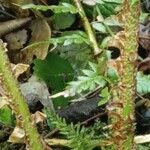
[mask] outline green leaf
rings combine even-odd
[[[85,74],[81,76],[78,76],[77,81],[69,82],[67,87],[66,88],[71,91],[75,91],[73,92],[74,94],[77,93],[79,94],[84,91],[89,91],[94,90],[97,86],[102,87],[104,87],[106,85],[107,81],[105,78],[105,77],[102,76],[97,73],[97,65],[93,63],[89,62],[90,69],[88,70],[86,69],[85,71],[85,69],[81,71]],[[93,70],[90,70],[91,69]]]
[[[122,0],[96,0],[97,3],[103,3],[101,2],[105,3],[103,2],[111,3],[122,4]]]
[[[59,14],[54,14],[52,18],[53,23],[55,28],[58,29],[65,29],[69,27],[74,23],[75,19],[75,15],[67,13],[63,13]]]
[[[96,30],[101,32],[102,33],[107,33],[107,29],[106,28],[102,23],[94,22],[93,21],[92,25],[95,30],[96,28]]]
[[[111,17],[107,17],[104,21],[103,23],[109,26],[118,26],[122,27],[123,25],[123,23],[120,23],[115,16],[109,16]]]
[[[97,65],[95,63],[89,62],[89,65],[91,69],[95,72],[97,71]]]
[[[61,37],[53,38],[52,37],[49,41],[49,43],[56,45],[60,44],[64,44],[62,45],[66,46],[66,40],[67,42],[69,39],[69,43],[67,43],[67,45],[70,44],[74,43],[78,44],[85,43],[89,45],[90,45],[90,41],[89,41],[88,37],[84,32],[80,31],[72,32],[71,30],[70,34],[66,35],[68,34],[65,35],[64,33]]]
[[[117,71],[113,68],[108,68],[107,73],[108,77],[112,83],[116,83],[118,81],[119,77]]]
[[[68,12],[74,14],[78,12],[76,8],[77,7],[75,7],[72,5],[68,3],[60,3],[62,4],[57,6],[53,5],[49,6],[42,5],[38,5],[30,4],[19,6],[23,9],[29,9],[38,10],[45,11],[50,10],[54,12],[55,13],[67,13]]]
[[[121,5],[122,3],[122,1],[120,0],[103,0],[103,2],[100,1],[100,3],[97,2],[97,5],[101,14],[102,14],[104,18],[108,17],[112,15],[116,14],[116,7]]]
[[[103,98],[99,101],[98,106],[101,106],[107,103],[110,97],[110,94],[108,90],[108,87],[104,88],[101,92],[100,96]]]
[[[150,75],[145,75],[140,72],[138,72],[137,75],[136,80],[137,78],[137,92],[141,94],[145,94],[150,93]]]
[[[108,17],[111,15],[115,14],[112,12],[103,5],[98,5],[99,8],[102,15]]]
[[[62,90],[62,89],[67,81],[72,79],[73,77],[73,70],[71,66],[67,60],[65,60],[59,56],[52,53],[49,53],[49,54],[45,60],[36,59],[34,62],[35,66],[34,69],[34,73],[39,77],[46,81],[48,84],[52,85],[53,88],[57,91]],[[57,83],[60,85],[58,85],[56,84],[57,80],[62,81]]]
[[[0,111],[0,122],[6,124],[6,125],[10,125],[13,126],[15,124],[14,117],[12,114],[12,111],[9,107],[5,106],[1,108]]]
[[[138,3],[140,1],[138,0],[131,0],[131,6],[132,6]]]
[[[60,44],[64,45],[65,47],[66,45],[66,41],[70,40],[69,41],[68,43],[67,41],[67,45],[72,44],[81,44],[85,46],[84,44],[90,45],[91,43],[88,38],[87,34],[82,31],[70,31],[68,32],[67,33],[67,34],[63,33],[61,37],[51,38],[49,40],[45,41],[41,41],[33,43],[29,45],[24,49],[26,49],[36,46],[40,45],[41,44],[47,43],[52,44],[55,46],[59,45]],[[68,34],[69,32],[71,34]]]
[[[65,119],[59,117],[55,115],[52,114],[48,116],[49,122],[51,122],[54,127],[59,129],[62,136],[69,140],[68,144],[67,142],[67,147],[68,145],[70,149],[75,150],[91,150],[99,143],[99,139],[97,140],[95,140],[95,131],[93,129],[82,127],[78,124],[74,125],[73,123],[67,124],[69,123],[66,123]],[[97,126],[101,126],[99,125],[97,124]]]
[[[107,68],[107,64],[106,66],[107,62],[107,59],[108,61],[106,51],[104,51],[101,56],[101,57],[98,58],[97,72],[98,74],[102,74],[102,75],[106,72]]]
[[[91,51],[91,47],[85,43],[79,44],[74,43],[67,45],[69,44],[65,44],[65,42],[69,40],[69,41],[73,42],[72,41],[71,39],[67,39],[62,46],[60,43],[55,49],[54,52],[59,53],[62,58],[66,59],[71,63],[73,67],[76,72],[79,72],[79,69],[84,68],[85,68],[85,65],[86,67],[88,63],[92,58]]]
[[[147,17],[148,19],[148,17],[150,14],[149,13],[145,13],[141,12],[140,15],[140,22],[143,23],[144,22]]]
[[[108,45],[109,41],[113,38],[110,36],[108,36],[104,38],[103,39],[100,46],[102,49],[107,49],[108,47]]]
[[[83,70],[81,71],[85,74],[84,75],[90,76],[94,76],[95,74],[96,73],[90,70]]]
[[[68,82],[72,80],[74,75],[74,72],[70,64],[67,60],[64,59],[59,56],[52,53],[49,53],[46,59],[44,60],[36,59],[34,62],[34,72],[40,79],[44,80],[51,89],[53,94],[58,92],[63,91]],[[63,101],[62,98],[58,98],[60,99],[54,100],[54,105],[57,106],[59,105],[60,107],[60,104],[64,106],[64,105],[68,104],[68,99],[66,102],[63,98]]]

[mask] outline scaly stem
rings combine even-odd
[[[19,122],[24,130],[25,130],[26,135],[26,139],[27,138],[25,142],[28,144],[30,149],[35,150],[44,150],[44,149],[40,140],[39,134],[38,134],[35,126],[33,121],[31,119],[29,110],[24,98],[14,77],[13,76],[8,58],[6,54],[6,50],[2,41],[0,41],[0,68],[1,80],[4,86],[7,91],[7,93],[10,98],[10,99],[8,102],[11,108],[14,112],[16,116],[17,122]]]
[[[90,42],[91,42],[94,54],[96,56],[102,52],[102,51],[99,47],[97,42],[96,39],[95,35],[87,18],[83,8],[80,2],[80,0],[74,0],[74,2],[79,12],[79,14],[83,23],[85,31],[87,32]]]
[[[135,96],[136,70],[135,65],[135,61],[137,57],[137,49],[138,45],[137,41],[138,37],[137,38],[138,29],[139,13],[140,7],[139,3],[141,3],[137,0],[136,2],[132,0],[124,0],[123,9],[121,10],[123,10],[121,14],[125,25],[125,29],[124,34],[117,40],[120,40],[120,44],[122,48],[120,50],[121,53],[120,58],[115,60],[117,65],[115,69],[116,69],[119,75],[120,79],[118,84],[116,85],[112,85],[111,91],[113,100],[112,102],[113,110],[111,109],[109,113],[110,120],[112,121],[112,129],[113,127],[112,133],[113,149],[118,150],[129,150],[133,149],[134,143],[133,144],[134,134],[134,114],[135,106],[134,102]]]

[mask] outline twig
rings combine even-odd
[[[48,97],[51,99],[52,99],[62,96],[66,97],[70,96],[69,93],[69,91],[65,90],[67,91],[63,91],[50,96]]]
[[[134,138],[134,142],[137,144],[147,143],[150,142],[150,134],[145,134],[147,135],[143,135],[135,136]]]
[[[55,139],[45,139],[45,141],[48,145],[53,146],[68,146],[68,144],[70,141],[69,140],[61,139],[57,139],[53,138]]]
[[[16,29],[17,29],[31,20],[31,17],[27,17],[29,18],[24,18],[16,19],[4,22],[0,23],[0,37],[6,34],[7,33],[8,33]]]
[[[149,102],[149,99],[145,98],[139,94],[137,93],[136,93],[139,98],[140,96],[141,100],[140,100],[136,103],[135,107],[139,107],[146,103],[147,102]]]
[[[55,138],[51,139],[46,139],[44,140],[48,145],[53,146],[61,146],[62,147],[63,146],[72,148],[70,146],[70,144],[71,140],[62,139],[58,139]],[[103,141],[101,142],[97,142],[100,140],[93,140],[88,142],[98,143],[97,146],[99,146],[105,143]]]
[[[53,130],[45,136],[45,138],[49,138],[50,137],[56,133],[60,131],[58,130],[60,129],[56,128]]]
[[[90,118],[89,118],[86,120],[80,123],[82,124],[79,125],[85,125],[89,122],[107,113],[105,112],[101,113],[97,113],[99,114],[93,116]]]
[[[69,147],[70,140],[69,142],[69,140],[61,139],[57,139],[53,138],[55,139],[46,139],[44,140],[48,145],[53,146],[65,146]],[[147,143],[150,142],[150,134],[146,134],[148,135],[144,135],[136,136],[134,138],[134,142],[137,144]],[[106,142],[104,141],[102,142],[101,142],[96,146],[100,146],[101,144],[101,146]]]
[[[100,49],[96,40],[96,38],[91,26],[87,18],[83,8],[80,2],[80,0],[74,0],[74,2],[79,12],[79,14],[83,23],[85,31],[87,32],[90,42],[91,42],[94,53],[95,57],[96,56],[102,52],[102,50]]]
[[[74,102],[81,101],[87,99],[89,99],[93,97],[95,97],[93,96],[99,93],[97,92],[100,92],[101,87],[99,86],[96,88],[91,92],[91,91],[77,99],[70,100],[72,101],[70,102]],[[53,99],[61,96],[68,97],[75,96],[71,94],[69,90],[65,90],[65,91],[60,92],[53,95],[49,96],[50,99]]]

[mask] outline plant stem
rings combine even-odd
[[[7,91],[8,96],[10,100],[8,102],[11,108],[15,114],[16,115],[17,123],[19,123],[19,126],[23,128],[25,130],[26,136],[26,141],[25,141],[29,146],[30,149],[35,150],[42,150],[44,149],[40,140],[39,134],[38,134],[34,123],[32,119],[31,121],[30,113],[28,107],[22,94],[17,83],[17,82],[13,76],[8,58],[6,54],[6,47],[5,49],[4,44],[1,40],[0,43],[0,65],[1,81],[2,81],[4,86]]]
[[[79,14],[83,23],[85,31],[87,32],[90,42],[91,42],[94,54],[96,56],[102,52],[102,50],[100,49],[96,40],[96,38],[91,26],[87,18],[83,8],[81,4],[80,0],[74,0],[74,2],[79,12]]]
[[[115,69],[116,69],[119,75],[119,83],[112,85],[111,89],[113,101],[110,105],[110,107],[112,103],[113,108],[114,109],[109,111],[109,115],[110,119],[112,122],[112,140],[114,144],[112,145],[114,150],[129,150],[133,149],[134,143],[133,141],[134,137],[134,114],[135,106],[134,101],[136,93],[135,92],[136,74],[135,61],[137,57],[137,49],[138,45],[137,41],[138,37],[137,36],[138,30],[139,12],[140,8],[139,1],[138,1],[133,4],[132,4],[131,0],[124,0],[123,8],[121,13],[125,26],[125,30],[120,38],[118,36],[118,40],[120,40],[121,49],[120,50],[121,53],[120,58],[115,60],[116,65]]]

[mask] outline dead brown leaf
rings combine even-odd
[[[17,125],[14,130],[10,136],[8,141],[14,143],[24,143],[25,141],[25,131],[19,127]]]
[[[18,50],[22,48],[23,48],[23,46],[27,41],[27,32],[24,28],[23,30],[21,30],[17,32],[11,33],[6,35],[5,38],[8,45],[8,49],[9,51],[14,50]]]
[[[30,65],[18,63],[17,65],[13,64],[11,64],[12,70],[15,77],[18,78],[19,76],[20,75],[24,73],[24,72],[28,70],[29,66]]]
[[[5,106],[8,105],[7,98],[8,97],[0,97],[0,109]]]
[[[39,123],[44,121],[46,119],[46,115],[43,113],[39,111],[37,111],[33,114],[32,115],[32,119],[33,119],[35,123]]]
[[[150,22],[145,26],[141,24],[140,23],[139,32],[139,42],[141,46],[145,49],[149,57],[150,55]]]
[[[43,44],[39,44],[35,46],[30,46],[23,49],[21,51],[16,57],[17,57],[16,60],[22,63],[29,64],[31,64],[33,59],[33,58],[37,57],[35,58],[43,59],[47,56],[49,45],[49,43],[41,43]],[[29,43],[29,45],[35,43],[46,41],[51,37],[51,31],[50,27],[46,21],[47,20],[41,19],[37,19],[33,21],[32,22],[31,27],[30,27],[32,31],[31,39]]]

